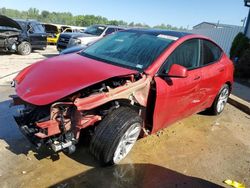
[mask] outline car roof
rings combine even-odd
[[[121,26],[111,25],[99,24],[95,24],[92,26],[101,26],[106,27],[109,28],[107,27],[118,28],[124,28]]]
[[[192,33],[188,33],[179,31],[166,30],[158,29],[146,29],[138,28],[134,28],[132,29],[128,29],[125,31],[131,31],[141,33],[152,35],[156,35],[154,36],[161,35],[167,35],[180,38],[188,35],[192,35]]]
[[[13,19],[18,22],[29,23],[41,23],[36,20],[35,20],[27,19],[29,20],[21,19]]]

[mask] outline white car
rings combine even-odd
[[[82,45],[87,45],[96,41],[102,38],[107,35],[120,30],[125,30],[122,28],[117,26],[107,25],[93,25],[89,27],[81,33],[69,33],[61,34],[58,41],[57,45],[57,49],[60,51],[73,46]]]

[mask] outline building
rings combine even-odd
[[[244,33],[249,39],[250,37],[250,8],[249,11],[247,19],[245,28]],[[250,0],[244,0],[245,5],[246,7],[250,7]]]
[[[196,29],[207,29],[222,28],[238,28],[243,26],[232,25],[226,24],[222,24],[218,22],[219,23],[206,22],[202,22],[194,26],[193,27],[194,31]]]
[[[231,46],[234,39],[236,35],[240,32],[244,32],[244,27],[242,26],[233,25],[216,23],[208,22],[201,22],[193,27],[193,30],[187,31],[189,32],[206,36],[210,38],[220,45],[227,55],[229,55]]]

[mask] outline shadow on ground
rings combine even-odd
[[[14,54],[18,54],[17,53],[13,52],[4,52],[0,51],[0,56],[5,56]]]
[[[58,56],[58,54],[52,54],[54,53],[50,54],[40,54],[43,56],[47,58]]]
[[[130,188],[134,187],[147,188],[151,188],[155,187],[160,188],[184,187],[197,188],[217,188],[222,186],[220,186],[205,180],[199,178],[188,176],[166,168],[151,164],[122,164],[114,166],[102,168],[102,167],[94,168],[65,180],[56,184],[51,186],[56,188],[83,187],[98,187],[121,188],[126,187]]]
[[[13,116],[17,110],[17,107],[9,107],[11,102],[11,100],[8,100],[0,102],[0,140],[2,140],[6,142],[6,144],[5,148],[12,152],[13,154],[18,155],[22,154],[27,155],[31,150],[36,158],[36,159],[41,160],[45,158],[49,158],[53,161],[59,160],[60,159],[60,155],[51,150],[46,147],[42,147],[38,149],[27,140],[21,133],[13,117]],[[71,158],[76,161],[89,166],[98,166],[98,164],[89,153],[88,150],[88,146],[89,138],[83,134],[83,138],[81,138],[79,144],[78,143],[76,152],[70,155],[66,155],[70,158]]]

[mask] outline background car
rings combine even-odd
[[[30,54],[33,49],[45,49],[47,45],[47,35],[43,27],[39,22],[32,20],[24,20],[16,19],[14,20],[5,16],[1,15],[0,16],[0,50],[5,51],[17,52],[22,55],[26,55]]]
[[[71,47],[65,49],[60,52],[60,55],[71,54],[72,53],[76,53],[81,51],[88,47],[89,46],[83,45],[79,45]]]
[[[116,164],[126,157],[138,138],[155,133],[175,122],[188,116],[205,110],[211,114],[218,115],[223,111],[232,88],[234,67],[231,61],[217,44],[206,37],[189,33],[161,30],[129,29],[109,35],[91,45],[79,53],[64,55],[41,61],[28,67],[19,73],[13,82],[16,88],[17,96],[12,96],[14,105],[22,105],[19,110],[19,115],[14,117],[20,128],[30,140],[38,146],[45,145],[57,152],[61,150],[66,150],[70,153],[74,152],[82,130],[86,130],[91,135],[90,151],[101,163],[107,165]]]
[[[68,26],[61,25],[57,24],[52,24],[44,23],[43,25],[47,34],[47,40],[48,44],[57,44],[58,39],[61,33],[83,32],[85,28],[84,27]]]
[[[58,40],[57,47],[58,51],[60,51],[67,48],[78,45],[87,45],[100,39],[107,35],[117,31],[123,30],[123,28],[117,26],[107,25],[94,25],[87,28],[82,32],[78,33],[67,33],[61,34]]]

